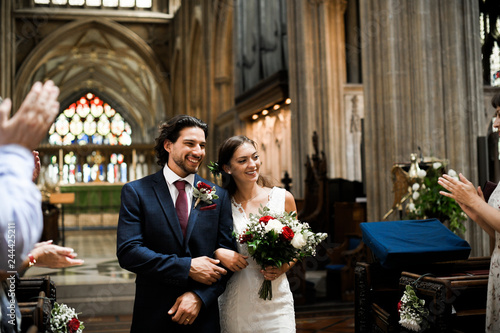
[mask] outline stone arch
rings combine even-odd
[[[170,94],[168,86],[168,74],[149,45],[134,32],[111,20],[93,18],[74,21],[63,26],[42,40],[22,64],[16,76],[16,86],[13,99],[19,104],[33,82],[40,80],[53,79],[61,89],[60,101],[63,105],[75,92],[87,89],[92,90],[98,94],[108,96],[121,106],[123,116],[131,123],[135,123],[141,140],[149,141],[148,133],[158,122],[158,115],[166,113]],[[155,112],[159,107],[162,112]]]

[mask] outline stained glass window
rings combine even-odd
[[[500,86],[500,40],[498,32],[500,29],[500,7],[495,6],[497,0],[479,0],[480,14],[480,35],[482,56],[483,74],[483,82],[485,85]]]
[[[95,7],[101,7],[101,6],[109,8],[109,7],[120,8],[143,8],[152,9],[152,0],[33,0],[35,5],[47,5],[51,4],[53,5],[64,6],[69,4],[69,6],[75,6],[82,7],[80,6]]]
[[[130,124],[108,104],[97,96],[91,93],[87,93],[69,106],[57,117],[55,122],[51,127],[49,131],[49,143],[53,145],[64,145],[77,144],[81,145],[90,144],[122,145],[126,146],[131,145],[132,141],[131,136],[132,132]]]

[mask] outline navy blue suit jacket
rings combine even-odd
[[[197,282],[188,277],[192,258],[203,256],[213,257],[213,253],[217,248],[222,247],[235,250],[235,244],[232,235],[232,216],[230,199],[226,190],[216,186],[216,194],[220,197],[212,202],[216,204],[214,209],[202,210],[208,205],[201,202],[194,208],[195,199],[192,204],[185,239],[183,236],[177,215],[162,170],[154,174],[124,185],[121,195],[121,205],[117,233],[117,256],[121,267],[137,274],[132,332],[220,332],[217,297],[223,293],[230,272],[216,283],[209,286]],[[179,325],[171,321],[171,317],[167,313],[178,297],[187,291],[194,291],[204,303],[199,315],[192,325]],[[194,185],[200,180],[214,187],[213,184],[196,175]]]

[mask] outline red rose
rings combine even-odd
[[[242,234],[244,235],[240,235],[239,240],[240,244],[244,244],[249,242],[253,240],[253,235],[251,234]]]
[[[206,189],[209,193],[210,192],[212,188],[207,184],[203,182],[202,183],[201,181],[197,183],[197,189],[201,191],[202,189]]]
[[[287,241],[291,241],[292,240],[294,236],[294,232],[293,231],[290,227],[286,226],[282,228],[281,238]]]
[[[402,304],[400,300],[398,303],[398,313],[401,309]]]
[[[72,318],[68,323],[69,332],[72,333],[76,333],[80,326],[80,321],[76,318]]]
[[[259,221],[259,222],[263,222],[266,226],[269,221],[270,220],[275,218],[271,216],[264,216],[260,218]]]

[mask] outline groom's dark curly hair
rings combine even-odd
[[[201,120],[197,118],[187,115],[179,115],[175,116],[166,122],[159,126],[159,135],[156,139],[156,143],[154,148],[157,158],[157,163],[162,167],[168,162],[169,154],[165,149],[164,146],[165,141],[168,140],[175,144],[180,135],[180,131],[184,129],[184,128],[195,127],[201,128],[204,132],[206,140],[208,133],[208,125]]]

